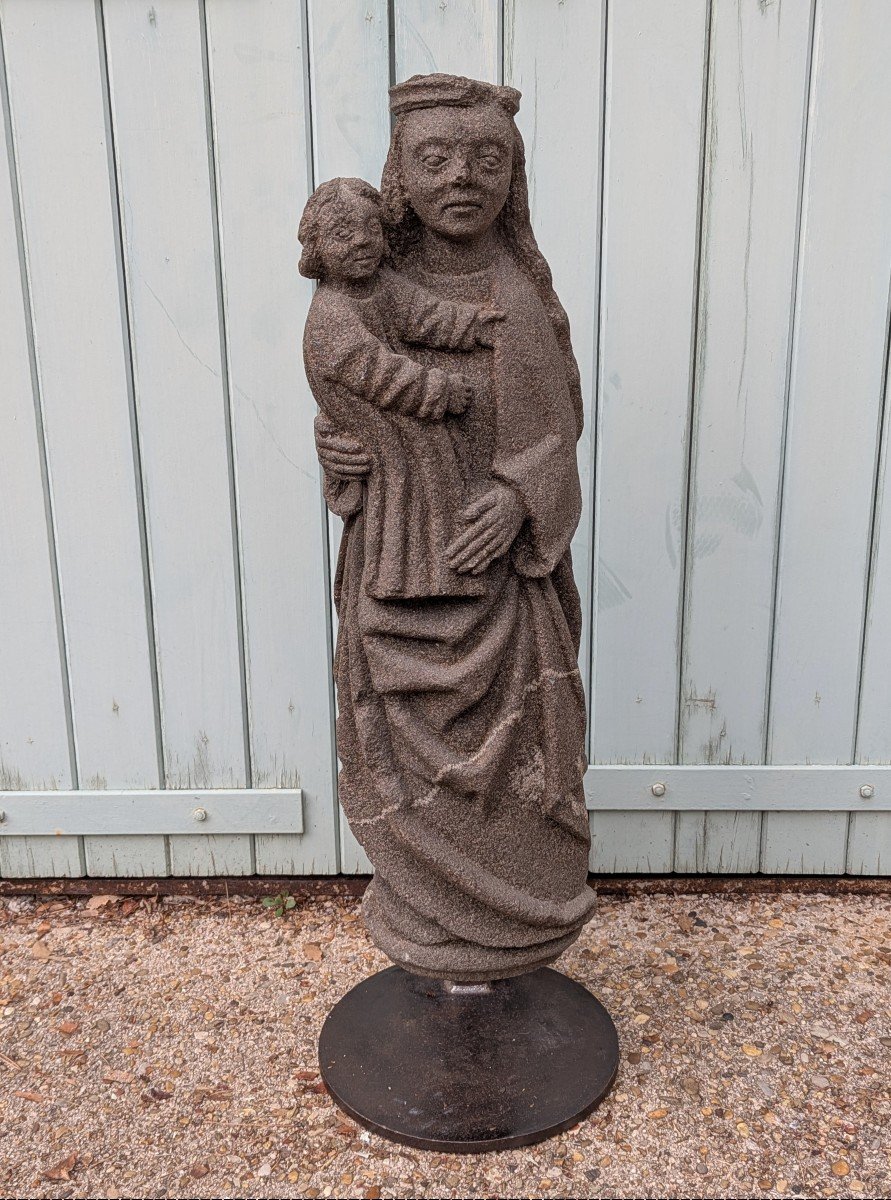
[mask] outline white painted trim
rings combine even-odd
[[[0,837],[25,836],[168,834],[299,834],[304,831],[302,789],[218,789],[214,790],[64,791],[0,792]],[[195,816],[196,812],[205,814],[204,820]]]
[[[587,808],[593,811],[706,811],[710,810],[879,812],[891,810],[891,766],[684,766],[596,765],[589,768],[584,779]],[[862,797],[859,788],[870,784],[874,790],[871,798]],[[653,785],[664,784],[665,792],[660,796],[652,792]]]

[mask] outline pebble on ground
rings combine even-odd
[[[0,1195],[25,1198],[358,1197],[888,1197],[891,1193],[891,1030],[887,997],[891,956],[891,902],[888,897],[778,894],[738,897],[652,895],[601,899],[594,919],[558,966],[597,994],[615,1018],[623,1050],[619,1079],[604,1104],[576,1128],[538,1146],[476,1157],[437,1154],[400,1147],[361,1130],[333,1106],[318,1076],[315,1042],[327,1011],[355,982],[389,964],[368,942],[354,897],[302,900],[279,916],[256,900],[11,898],[0,903]]]

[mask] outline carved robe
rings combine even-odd
[[[375,595],[376,564],[368,559],[366,525],[371,515],[346,484],[328,484],[329,500],[347,518],[336,579],[339,626],[335,665],[339,707],[340,797],[353,830],[377,871],[365,897],[364,914],[371,937],[396,963],[418,973],[464,981],[519,974],[553,961],[576,937],[593,910],[594,898],[586,883],[589,832],[583,792],[585,704],[577,663],[580,611],[568,546],[581,512],[575,452],[579,424],[566,381],[566,366],[545,310],[531,282],[505,249],[491,268],[474,274],[437,277],[407,263],[404,269],[426,288],[452,302],[490,303],[506,313],[494,351],[478,347],[463,354],[404,347],[425,368],[459,369],[477,380],[480,399],[452,424],[469,500],[499,480],[518,490],[528,515],[510,551],[474,580],[480,594],[461,597],[432,593],[414,604]],[[437,564],[424,568],[436,579]]]

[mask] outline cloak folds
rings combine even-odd
[[[567,549],[581,509],[575,454],[576,423],[562,356],[544,309],[530,282],[504,249],[494,267],[468,276],[436,276],[408,266],[410,276],[452,302],[491,303],[507,314],[494,349],[459,353],[409,348],[417,362],[473,375],[482,399],[454,424],[469,497],[481,494],[498,478],[518,490],[529,514],[510,552],[474,579],[479,595],[434,595],[410,601],[379,598],[368,584],[376,575],[368,558],[367,505],[347,517],[335,589],[339,620],[335,665],[339,708],[340,797],[353,830],[376,867],[363,909],[372,938],[394,961],[417,973],[465,981],[520,974],[553,961],[575,939],[594,907],[587,884],[588,824],[583,794],[585,702],[577,664],[579,608]],[[345,501],[349,486],[332,489]]]

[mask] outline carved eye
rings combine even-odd
[[[423,165],[429,169],[434,170],[441,168],[445,164],[446,160],[445,156],[435,153],[426,153],[422,159]]]
[[[351,230],[346,227],[338,227],[333,232],[334,237],[339,241],[344,242],[351,240]]]
[[[498,169],[501,164],[500,156],[494,153],[486,153],[481,156],[479,160],[480,164],[484,169],[493,171]]]

